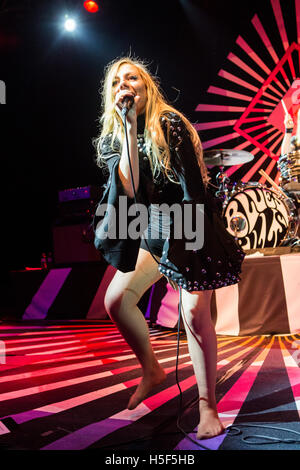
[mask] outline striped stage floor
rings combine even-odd
[[[183,402],[180,426],[188,435],[183,434],[177,427],[180,394],[176,379],[177,331],[150,326],[151,340],[159,360],[167,372],[167,378],[134,412],[126,409],[129,398],[140,379],[140,370],[135,357],[112,323],[108,320],[96,321],[59,321],[0,323],[0,450],[86,450],[97,449],[107,453],[112,449],[119,451],[232,450],[291,450],[300,449],[300,427],[299,423],[300,395],[300,335],[252,336],[236,337],[218,336],[217,399],[220,416],[225,426],[235,425],[232,429],[213,439],[195,442],[195,431],[199,418],[197,403],[197,391],[185,335],[181,331],[178,367],[178,376]]]

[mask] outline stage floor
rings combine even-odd
[[[112,323],[106,320],[90,321],[45,321],[0,323],[0,450],[87,450],[96,449],[105,453],[128,451],[147,451],[203,450],[203,446],[212,450],[291,450],[300,449],[300,422],[299,418],[300,398],[300,335],[228,336],[218,336],[217,402],[221,419],[225,426],[233,425],[239,428],[212,439],[195,442],[188,439],[176,426],[179,409],[179,389],[176,383],[176,371],[177,331],[150,326],[151,340],[159,360],[164,366],[167,373],[166,381],[153,390],[152,394],[134,412],[126,409],[129,398],[140,379],[140,370],[135,357]],[[183,396],[183,413],[179,424],[194,441],[199,418],[196,383],[188,351],[185,334],[181,331],[178,376]],[[264,434],[265,439],[247,437]],[[290,438],[295,442],[283,442]]]

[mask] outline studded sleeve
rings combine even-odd
[[[171,154],[171,165],[179,180],[184,194],[184,201],[190,201],[203,197],[204,188],[200,169],[194,147],[188,130],[182,119],[176,113],[169,113],[168,115],[162,118],[161,123]]]

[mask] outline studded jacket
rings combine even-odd
[[[164,202],[171,204],[175,202],[183,205],[190,204],[194,214],[201,203],[204,208],[203,228],[204,242],[202,249],[196,250],[187,249],[185,233],[181,239],[175,239],[171,231],[170,237],[166,240],[159,268],[161,272],[188,290],[200,290],[217,288],[237,282],[243,255],[231,235],[227,232],[221,219],[214,199],[204,187],[200,170],[189,133],[181,118],[175,112],[161,118],[161,125],[170,148],[172,169],[179,183],[172,182],[162,175],[155,181],[153,178],[145,148],[142,118],[138,117],[138,143],[140,178],[137,200],[148,206],[152,203],[159,204]],[[109,208],[114,207],[117,213],[125,209],[119,205],[121,195],[128,208],[135,202],[125,194],[118,172],[118,165],[120,158],[120,146],[118,142],[112,147],[112,135],[107,135],[101,144],[101,152],[106,159],[109,175],[102,198],[94,216],[95,245],[107,262],[123,272],[134,271],[141,240],[128,237],[113,239],[105,236],[109,225],[116,224],[116,233],[118,233],[118,219],[113,218]],[[108,209],[104,214],[103,209],[103,203],[107,204]],[[128,216],[128,225],[135,218]]]

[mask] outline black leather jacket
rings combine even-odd
[[[161,124],[170,149],[172,168],[179,184],[170,182],[165,176],[154,182],[143,142],[143,134],[139,133],[142,129],[142,118],[138,119],[138,141],[140,164],[140,181],[137,196],[138,201],[148,206],[152,203],[168,203],[179,202],[183,205],[191,203],[194,211],[197,204],[204,204],[204,244],[202,249],[194,251],[186,249],[186,240],[184,236],[181,240],[176,239],[171,235],[166,241],[160,267],[161,272],[180,284],[188,290],[198,290],[213,289],[236,283],[239,279],[238,275],[241,271],[241,264],[244,254],[227,231],[219,215],[216,201],[205,189],[193,145],[188,131],[182,119],[176,113],[171,113],[161,118]],[[141,239],[119,238],[111,239],[103,236],[110,224],[116,224],[116,233],[118,233],[118,221],[113,217],[109,210],[103,215],[100,206],[106,203],[115,208],[116,214],[120,210],[119,203],[119,196],[124,196],[128,207],[134,204],[134,200],[128,197],[125,193],[118,174],[118,166],[120,158],[120,148],[118,144],[113,148],[111,144],[112,136],[108,135],[102,142],[101,150],[106,159],[109,175],[104,193],[96,211],[94,220],[95,240],[95,245],[100,251],[107,262],[122,272],[129,272],[135,269]],[[128,216],[128,225],[135,218]]]

